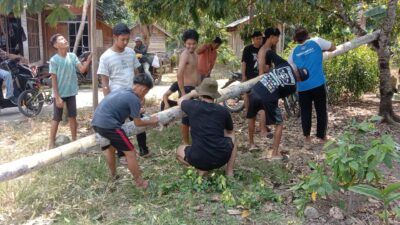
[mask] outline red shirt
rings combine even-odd
[[[197,65],[198,71],[202,76],[206,76],[207,75],[211,72],[213,64],[214,65],[215,64],[217,56],[217,49],[214,49],[211,44],[204,44],[200,49],[201,51],[204,47],[206,49],[200,53],[198,53],[198,63]]]

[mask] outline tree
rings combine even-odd
[[[87,14],[88,9],[89,5],[89,0],[84,0],[84,2],[82,8],[82,13],[81,20],[77,35],[75,41],[73,49],[73,53],[75,53],[76,55],[77,52],[80,40],[81,40],[85,25]]]

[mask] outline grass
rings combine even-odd
[[[290,174],[280,165],[257,160],[255,156],[249,153],[238,155],[235,179],[225,179],[223,169],[214,171],[213,175],[207,178],[199,178],[193,169],[181,166],[175,159],[175,150],[181,141],[180,130],[178,124],[173,124],[161,131],[153,130],[148,133],[148,140],[149,146],[154,154],[149,159],[140,159],[140,164],[145,178],[150,180],[150,185],[147,191],[141,191],[134,188],[131,176],[126,167],[118,167],[118,173],[123,177],[115,182],[110,180],[108,176],[108,170],[103,156],[99,150],[64,161],[18,179],[0,184],[0,224],[20,224],[28,221],[32,222],[60,224],[238,224],[289,224],[299,224],[299,221],[293,223],[291,214],[289,217],[282,212],[283,205],[279,196],[268,183],[278,184],[286,184],[290,178]],[[248,208],[250,216],[230,215],[226,209],[239,209]],[[276,210],[265,212],[262,208],[266,202],[273,202],[276,206]],[[251,165],[254,169],[248,170]]]

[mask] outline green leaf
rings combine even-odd
[[[372,197],[378,200],[383,200],[382,195],[379,189],[376,188],[369,185],[361,184],[359,185],[357,185],[349,187],[349,190],[354,192],[360,194],[367,196]]]
[[[47,17],[45,21],[51,26],[56,26],[59,21],[62,21],[69,20],[72,18],[74,18],[74,15],[66,8],[62,6],[56,6]]]
[[[374,173],[372,172],[368,172],[366,176],[367,181],[370,182],[375,178]]]
[[[400,190],[400,182],[396,182],[398,183],[393,183],[388,185],[383,191],[384,194],[386,195],[398,190]]]
[[[353,161],[349,163],[349,165],[352,169],[357,170],[358,170],[359,166],[357,162]]]
[[[369,122],[380,122],[383,118],[383,117],[376,115],[373,116],[368,119]]]
[[[400,193],[393,193],[389,195],[387,199],[388,203],[392,202],[396,200],[400,199]]]

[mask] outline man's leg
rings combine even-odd
[[[115,153],[116,149],[113,147],[111,146],[105,150],[106,161],[110,171],[111,177],[115,177],[116,175],[116,170]]]
[[[225,134],[226,137],[230,137],[232,140],[233,146],[234,144],[233,149],[230,158],[227,164],[225,172],[226,176],[233,176],[234,174],[234,165],[237,153],[237,145],[235,137],[233,132],[230,134]]]
[[[183,144],[185,145],[189,145],[189,133],[190,127],[188,125],[182,124],[181,128],[183,139]]]
[[[255,126],[255,122],[256,118],[249,118],[248,121],[248,129],[249,145],[249,149],[251,149],[255,147],[254,140]]]
[[[266,118],[266,114],[265,110],[260,110],[259,113],[260,123],[259,121],[260,133],[262,138],[267,137],[267,133]]]
[[[77,138],[77,122],[76,117],[68,117],[69,123],[70,128],[71,132],[72,141],[75,141]]]
[[[0,69],[0,78],[4,80],[6,84],[6,90],[7,88],[6,97],[7,99],[11,99],[14,95],[13,94],[13,82],[11,73],[8,71]]]
[[[128,151],[124,151],[128,164],[128,168],[133,176],[137,187],[139,188],[143,188],[143,189],[147,188],[148,182],[142,178],[141,173],[142,175],[139,165],[137,161],[136,154],[134,150],[135,149],[132,149]]]
[[[314,106],[316,111],[317,121],[317,134],[316,136],[323,141],[326,139],[326,133],[328,120],[327,105],[327,99],[325,86],[323,84],[323,86],[316,88],[313,93],[314,95]]]
[[[59,121],[52,120],[51,123],[50,138],[49,143],[49,147],[47,148],[51,149],[55,147],[55,141],[58,128],[59,122]]]
[[[182,144],[184,145],[180,145],[177,149],[176,154],[176,159],[183,164],[187,166],[191,166],[190,165],[185,159],[185,148],[190,145]]]
[[[144,133],[137,134],[136,137],[138,144],[140,152],[140,156],[145,156],[149,154],[149,151],[147,145],[147,139],[146,132],[142,132]]]
[[[279,124],[275,126],[274,138],[273,143],[273,148],[272,157],[280,157],[281,155],[279,151],[279,148],[281,140],[283,128],[283,124]]]
[[[311,139],[310,134],[311,130],[312,120],[312,97],[309,92],[310,91],[306,91],[304,92],[299,92],[299,102],[301,113],[301,118],[303,134],[305,137],[305,141],[310,143]]]

